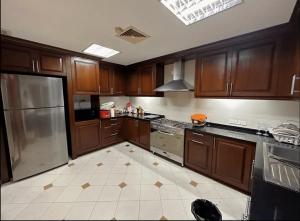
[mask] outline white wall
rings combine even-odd
[[[164,97],[144,97],[100,98],[100,101],[104,101],[113,100],[120,104],[125,105],[129,98],[135,107],[141,105],[145,111],[155,113],[164,114],[167,118],[182,121],[190,122],[190,116],[194,113],[204,113],[208,115],[208,121],[223,124],[229,124],[229,119],[243,120],[247,123],[246,127],[251,128],[256,128],[264,123],[267,127],[275,125],[281,122],[289,121],[299,125],[299,120],[300,106],[299,101],[288,101],[266,100],[233,99],[214,99],[194,98],[193,92],[166,92]],[[192,60],[185,63],[185,80],[194,85],[195,61]],[[165,65],[165,82],[172,80],[172,71],[173,65]]]

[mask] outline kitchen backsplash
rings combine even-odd
[[[101,97],[99,102],[115,101],[117,106],[124,106],[129,100],[135,107],[140,105],[148,112],[157,113],[165,115],[167,118],[175,120],[190,122],[190,116],[194,113],[204,113],[208,115],[208,121],[216,123],[231,125],[242,126],[256,129],[260,127],[271,127],[282,122],[291,122],[299,125],[299,120],[300,106],[299,101],[269,100],[230,99],[216,99],[194,98],[194,92],[166,92],[164,97]],[[194,71],[195,61],[192,60],[185,63],[185,80],[194,85]],[[165,65],[165,83],[172,79],[171,71],[172,72],[173,65]]]

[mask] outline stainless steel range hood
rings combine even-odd
[[[188,91],[193,91],[194,89],[194,87],[190,84],[184,80],[184,64],[181,60],[179,61],[174,63],[174,66],[172,74],[173,76],[173,80],[155,89],[154,91],[160,92],[173,91],[177,91],[181,92]]]

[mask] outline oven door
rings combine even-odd
[[[169,133],[156,130],[152,130],[151,132],[150,139],[150,147],[151,151],[156,152],[163,155],[176,161],[180,161],[181,164],[183,160],[184,144],[184,136],[182,135]]]

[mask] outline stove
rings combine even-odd
[[[185,128],[193,126],[191,125],[193,124],[171,120],[165,118],[161,118],[156,120],[151,121],[150,147],[150,150],[154,153],[161,155],[178,163],[180,163],[183,167],[184,139],[184,134]]]
[[[177,134],[184,135],[184,129],[188,127],[190,127],[193,125],[190,123],[183,122],[172,120],[170,120],[165,118],[161,118],[156,120],[151,121],[151,128],[157,130],[164,132],[173,134]]]

